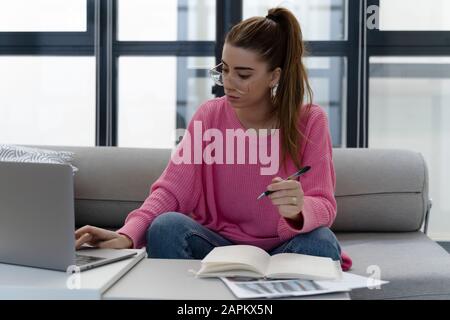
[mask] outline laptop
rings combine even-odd
[[[71,270],[82,271],[125,259],[137,255],[135,250],[98,249],[86,248],[75,250],[74,185],[72,168],[66,164],[22,163],[11,162],[0,162],[0,263],[4,263],[69,272]]]

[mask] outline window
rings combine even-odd
[[[0,0],[0,143],[27,144],[69,145],[92,146],[96,144],[96,60],[94,54],[94,39],[93,35],[94,17],[94,0],[69,0],[65,1],[53,0]]]
[[[320,105],[328,114],[332,139],[334,147],[344,147],[348,145],[353,145],[356,138],[352,135],[347,135],[347,104],[357,101],[356,94],[354,100],[348,99],[350,92],[348,84],[348,61],[352,66],[352,72],[357,73],[356,63],[357,55],[349,55],[350,50],[357,50],[357,35],[353,29],[351,34],[347,30],[350,26],[357,31],[358,26],[358,2],[351,0],[353,6],[349,7],[349,0],[306,0],[302,1],[250,0],[243,0],[243,19],[255,16],[267,16],[269,8],[280,6],[291,10],[300,22],[304,39],[307,43],[309,56],[305,61],[314,95],[314,103]],[[351,82],[351,87],[357,87],[357,83]],[[351,14],[351,21],[346,17]]]
[[[346,84],[347,80],[346,71],[346,58],[342,57],[308,57],[305,62],[308,69],[309,80],[314,94],[314,103],[322,107],[328,114],[330,130],[334,147],[341,147],[345,146],[346,130]]]
[[[1,103],[0,112],[0,143],[54,145],[70,145],[91,146],[95,145],[95,57],[89,57],[12,56],[1,55],[0,60],[0,99]]]
[[[171,0],[160,2],[141,0],[120,0],[110,1],[76,0],[59,1],[53,0],[22,0],[12,1],[0,0],[0,27],[0,57],[5,61],[14,57],[22,61],[36,61],[31,75],[19,74],[28,80],[38,77],[38,65],[45,65],[55,76],[42,81],[46,86],[59,85],[58,77],[52,70],[55,61],[84,61],[85,65],[78,70],[73,70],[68,66],[61,66],[61,72],[72,72],[80,81],[73,81],[72,93],[66,92],[65,100],[75,101],[71,94],[87,92],[78,102],[80,113],[88,120],[82,124],[93,123],[93,128],[83,131],[87,136],[80,135],[76,141],[69,135],[65,141],[63,135],[58,136],[62,144],[90,145],[95,134],[95,144],[143,147],[171,147],[173,142],[171,135],[175,128],[184,128],[196,110],[204,101],[213,98],[213,84],[207,73],[221,55],[220,48],[222,35],[236,22],[242,19],[242,11],[247,15],[265,15],[267,7],[279,4],[269,1],[260,2],[249,0],[226,2],[207,0]],[[307,0],[300,2],[290,1],[283,3],[297,14],[313,50],[312,57],[308,59],[311,81],[315,95],[315,102],[323,107],[329,115],[334,146],[345,146],[347,59],[347,0]],[[25,81],[25,89],[37,96],[35,102],[48,107],[52,106],[50,96],[41,96],[39,90],[30,82]],[[14,92],[4,92],[11,103],[10,108],[24,112],[32,112],[27,101],[13,100]],[[14,64],[7,66],[4,74],[19,80]],[[31,139],[41,139],[30,133],[26,135]],[[155,132],[166,132],[156,138]],[[319,51],[314,42],[326,41],[319,44]],[[223,17],[220,21],[216,21],[217,14]],[[17,84],[23,91],[24,85]],[[220,95],[220,89],[214,93]],[[24,137],[22,143],[28,143]],[[314,57],[319,52],[320,57]]]
[[[450,202],[447,194],[450,189],[450,150],[449,146],[450,136],[450,57],[372,57],[370,61],[369,132],[369,148],[388,148],[413,150],[423,154],[428,165],[430,188],[430,196],[433,200],[433,207],[430,222],[430,236],[435,239],[442,239],[449,236],[445,234],[450,228],[450,222],[447,218],[450,214]]]
[[[158,2],[143,0],[118,0],[118,40],[123,41],[165,41],[188,40],[215,40],[215,1],[207,0],[166,0]]]
[[[380,0],[380,31],[450,31],[450,20],[448,16],[450,12],[450,1],[446,0]]]
[[[285,1],[281,2],[276,0],[243,0],[243,18],[245,19],[254,16],[266,16],[269,8],[280,6],[288,8],[295,14],[301,25],[303,34],[305,40],[347,40],[346,27],[347,21],[346,17],[347,11],[347,0],[313,0],[291,1]]]
[[[202,0],[171,0],[160,2],[141,0],[117,0],[117,39],[115,47],[118,68],[116,80],[118,84],[117,107],[117,145],[129,147],[174,148],[176,129],[185,128],[196,110],[204,102],[214,97],[212,90],[213,83],[209,79],[207,71],[215,65],[214,55],[216,32],[216,1]]]
[[[175,147],[175,129],[186,127],[198,107],[207,100],[214,98],[211,92],[212,83],[208,76],[207,70],[214,65],[214,57],[143,57],[127,56],[119,58],[119,93],[118,97],[119,111],[119,146],[128,147],[171,148]]]
[[[0,32],[64,32],[82,32],[87,30],[87,13],[86,9],[87,5],[87,0],[33,0],[0,0]]]

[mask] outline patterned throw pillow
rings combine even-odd
[[[78,169],[70,163],[73,161],[74,156],[74,152],[62,151],[57,151],[35,148],[12,145],[0,144],[0,161],[13,162],[47,163],[64,164],[69,164],[72,168],[74,175],[78,170]]]

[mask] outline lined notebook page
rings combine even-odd
[[[331,258],[289,253],[283,253],[272,256],[268,269],[267,275],[276,274],[288,274],[297,275],[295,274],[305,275],[304,279],[316,280],[323,279],[341,279],[342,273],[340,266],[339,261],[333,261]]]
[[[264,274],[269,263],[270,259],[270,255],[263,250],[257,247],[245,245],[234,245],[232,246],[227,246],[217,247],[212,250],[202,261],[202,263],[220,263],[233,264],[238,263],[252,265],[259,270],[260,274]]]

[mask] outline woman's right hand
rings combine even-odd
[[[106,248],[119,249],[132,248],[133,244],[132,240],[126,236],[113,231],[108,230],[92,226],[87,225],[82,227],[75,231],[76,249],[78,249],[85,243],[91,246],[99,248]]]

